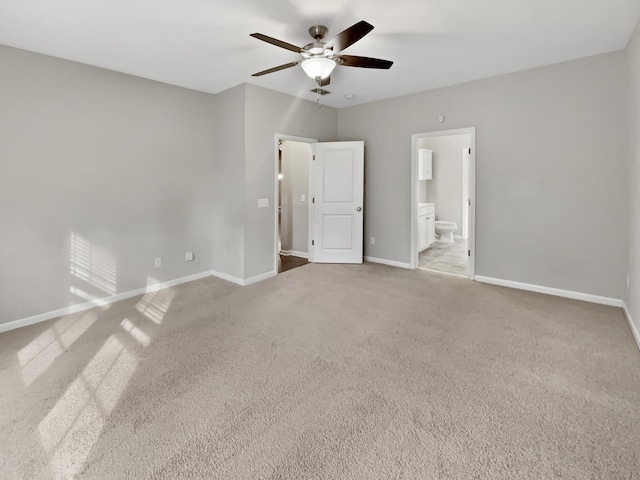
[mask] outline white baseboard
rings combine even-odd
[[[623,302],[623,309],[626,318],[635,340],[639,350],[640,350],[640,331],[634,322],[632,318],[629,310],[625,302]]]
[[[294,256],[303,258],[307,259],[308,257],[308,253],[291,250],[280,250],[279,254],[287,256]]]
[[[275,276],[276,276],[276,272],[274,271],[270,271],[244,280],[243,286],[247,286]]]
[[[243,286],[244,284],[244,280],[238,277],[237,277],[223,273],[218,271],[212,270],[211,275],[238,285]]]
[[[90,309],[95,307],[108,305],[123,300],[189,282],[201,279],[210,276],[214,276],[242,286],[246,286],[276,275],[277,274],[273,271],[246,279],[242,279],[219,272],[211,270],[188,276],[128,291],[114,295],[67,307],[0,324],[0,333],[31,325],[59,317],[76,313]]]
[[[211,271],[212,275],[222,279],[236,284],[242,286],[246,286],[266,279],[275,276],[277,272],[272,271],[252,277],[247,279],[243,279],[226,274],[221,272],[215,271]]]
[[[557,296],[610,306],[623,307],[624,302],[620,299],[583,293],[524,283],[476,275],[475,280],[479,282],[512,288]]]
[[[410,263],[399,262],[385,259],[367,256],[364,256],[364,260],[369,262],[382,264],[401,268],[410,269],[412,268]]]
[[[207,277],[213,274],[211,271],[204,272],[176,279],[161,283],[150,285],[137,289],[102,298],[56,310],[47,312],[5,323],[0,324],[0,333],[42,322],[62,316],[76,313],[90,309],[99,306],[103,306],[140,295],[149,293],[166,288]]]

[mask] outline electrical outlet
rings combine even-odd
[[[370,245],[375,245],[375,241],[376,241],[375,237],[371,236],[373,237],[370,237]]]
[[[185,261],[192,261],[194,260],[194,256],[193,252],[189,251],[185,253]]]
[[[156,258],[155,261],[155,267],[157,268],[161,267],[161,258]]]
[[[305,194],[301,194],[301,201],[304,202],[306,201],[306,196]]]

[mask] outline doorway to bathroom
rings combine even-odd
[[[474,280],[475,274],[475,127],[459,129],[415,134],[411,136],[412,170],[411,209],[412,213],[411,228],[411,267],[468,277]]]

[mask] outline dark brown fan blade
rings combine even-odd
[[[366,68],[381,69],[389,69],[394,63],[391,61],[381,59],[357,56],[343,55],[340,55],[332,57],[337,60],[339,64],[345,66]]]
[[[323,87],[329,85],[330,83],[330,76],[327,77],[323,79],[317,79],[317,83],[319,87]]]
[[[335,53],[339,52],[345,49],[359,40],[369,33],[374,28],[374,26],[363,20],[348,28],[331,39],[325,44],[325,48],[332,48]]]
[[[250,36],[271,44],[275,45],[288,50],[298,53],[305,51],[303,49],[294,45],[271,37],[258,33],[251,33]]]
[[[298,65],[299,62],[290,62],[292,63],[285,64],[266,70],[256,73],[253,74],[254,77],[265,75],[271,73],[292,67]]]

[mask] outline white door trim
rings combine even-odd
[[[411,234],[410,249],[411,268],[418,268],[417,229],[418,218],[417,217],[418,211],[417,206],[418,200],[418,163],[417,144],[419,139],[425,138],[451,135],[470,134],[471,153],[469,160],[469,196],[471,203],[469,208],[468,243],[470,252],[469,261],[469,279],[475,279],[475,214],[476,196],[475,167],[476,152],[475,131],[475,127],[464,128],[440,131],[421,133],[411,135],[411,190],[410,194],[411,216]]]
[[[280,141],[293,141],[303,143],[314,144],[318,142],[317,139],[295,136],[285,134],[275,133],[274,152],[274,203],[273,213],[274,215],[274,254],[273,258],[274,270],[278,274],[278,205],[279,191],[279,180],[278,176],[279,170],[279,145]],[[313,172],[312,166],[311,164],[310,173],[310,181],[311,183]],[[311,225],[312,221],[310,216],[309,222]]]
[[[469,206],[467,202],[469,201],[469,172],[470,154],[465,147],[462,154],[462,205],[462,219],[461,234],[460,238],[468,240],[469,220]],[[465,188],[465,181],[466,183],[466,191]],[[455,234],[453,238],[456,238]]]

